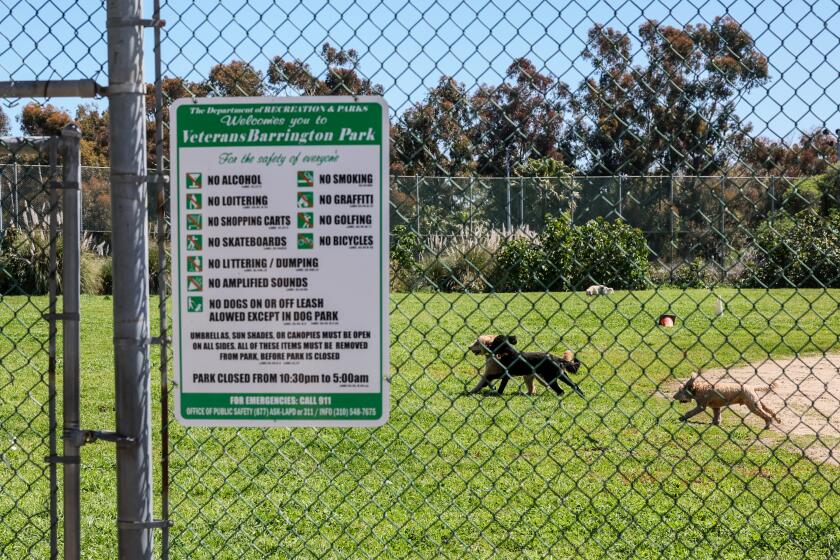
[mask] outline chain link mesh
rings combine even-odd
[[[49,557],[55,545],[50,536],[55,534],[57,510],[51,508],[50,498],[55,495],[55,470],[44,459],[55,454],[55,409],[56,337],[55,322],[45,321],[43,315],[55,312],[55,295],[49,296],[57,261],[51,254],[51,246],[60,245],[60,240],[54,228],[53,214],[58,212],[56,199],[51,194],[50,184],[58,177],[56,167],[32,165],[43,151],[44,143],[25,140],[11,144],[0,140],[0,178],[0,336],[0,556]]]
[[[185,429],[169,419],[171,557],[285,557],[830,558],[840,554],[840,340],[840,175],[837,152],[840,14],[832,1],[697,3],[419,2],[195,2],[162,1],[162,127],[172,100],[190,96],[382,94],[391,106],[391,421],[379,429]],[[6,292],[1,299],[0,442],[0,555],[40,555],[48,530],[46,469],[42,463],[45,385],[37,357],[44,355],[43,299]],[[102,78],[105,61],[103,8],[15,5],[1,33],[11,47],[0,59],[14,79]],[[467,351],[480,335],[516,335],[521,350],[576,354],[583,366],[572,378],[587,395],[558,395],[538,384],[533,397],[519,378],[472,395],[487,359]],[[722,396],[725,382],[751,387],[776,418],[771,427],[744,406],[724,407],[719,427],[708,410],[686,419],[704,380],[716,386],[711,395]],[[82,503],[114,503],[111,456],[85,450]],[[106,113],[96,105],[74,115],[83,127],[83,161],[92,167],[107,163]],[[37,179],[28,179],[12,195],[9,164],[3,168],[3,224],[16,223],[17,195],[39,209]],[[96,538],[87,531],[82,550],[114,557],[113,511],[96,505]],[[86,180],[85,224],[106,223],[107,178]],[[107,429],[113,416],[113,392],[99,389],[86,395],[90,419]],[[149,168],[167,170],[154,142],[154,86],[148,84]],[[48,130],[50,112],[42,105],[19,123],[24,132]],[[89,360],[87,375],[111,376],[108,364]],[[167,276],[154,254],[152,290]],[[90,314],[107,313],[107,301],[89,299]],[[673,397],[694,374],[686,404]],[[107,231],[89,241],[107,254]],[[611,287],[611,293],[586,295],[592,285]],[[91,355],[98,344],[82,340]],[[169,250],[163,235],[156,250]]]
[[[176,556],[419,557],[818,557],[837,553],[838,365],[838,178],[834,135],[823,128],[836,116],[836,10],[819,1],[782,9],[764,4],[651,6],[535,2],[438,4],[379,3],[228,5],[210,8],[168,1],[163,43],[166,102],[188,95],[341,94],[382,93],[392,106],[392,308],[392,421],[380,430],[255,431],[172,427],[173,552]],[[588,397],[556,397],[549,389],[527,398],[515,379],[505,395],[469,395],[485,362],[466,351],[480,334],[514,334],[521,349],[575,353],[585,365],[578,381]],[[769,431],[756,416],[726,408],[719,428],[704,414],[679,422],[690,408],[672,400],[681,382],[702,369],[702,379],[774,387],[763,399],[782,421]],[[613,294],[589,297],[582,291],[592,284],[608,284]],[[657,325],[663,313],[677,317],[673,329]]]

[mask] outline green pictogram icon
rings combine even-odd
[[[314,171],[297,171],[297,187],[314,187]]]
[[[314,222],[314,216],[312,212],[299,212],[297,215],[297,223],[299,229],[309,229],[313,228]]]
[[[186,225],[188,230],[202,230],[202,214],[186,214]]]
[[[297,197],[297,208],[312,208],[314,205],[314,194],[311,192],[298,192]]]
[[[203,256],[187,256],[187,272],[202,272],[203,268]]]
[[[192,235],[187,235],[187,250],[191,251],[195,251],[202,250],[202,235],[190,234]]]
[[[298,238],[297,249],[314,249],[314,235],[311,233],[298,233]]]
[[[202,194],[187,194],[186,197],[187,209],[193,210],[202,209]]]
[[[203,297],[199,296],[189,296],[187,299],[187,312],[203,312]]]
[[[198,292],[203,291],[203,276],[187,276],[187,291]]]
[[[186,173],[186,187],[189,189],[202,189],[202,173]]]

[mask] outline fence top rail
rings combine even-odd
[[[689,179],[726,180],[752,180],[759,181],[782,180],[794,182],[813,178],[809,176],[737,175],[673,175],[606,175],[602,176],[584,175],[572,175],[575,180],[614,180],[618,178],[629,180],[642,179],[664,179],[685,180]],[[557,179],[557,176],[536,177],[512,176],[508,177],[498,176],[447,176],[425,175],[392,175],[391,180],[441,180],[458,181],[462,180],[487,181],[520,180],[526,179],[539,180],[548,180]],[[12,153],[26,153],[10,149],[19,144],[23,145],[36,144],[47,141],[52,137],[46,136],[16,138],[6,137],[0,138],[0,155]],[[81,169],[110,170],[109,166],[82,165]],[[48,167],[48,165],[35,163],[21,163],[16,164],[31,167]],[[35,154],[34,149],[28,155]]]
[[[0,155],[8,155],[12,154],[27,155],[36,155],[47,150],[50,139],[59,137],[43,136],[31,136],[29,137],[0,137]]]
[[[572,178],[579,180],[583,179],[587,180],[626,179],[664,179],[685,180],[689,179],[740,180],[777,180],[798,181],[813,178],[809,176],[743,175],[729,175],[724,174],[720,175],[594,175],[571,175]],[[518,176],[445,176],[423,175],[393,175],[391,179],[402,180],[468,180],[483,181],[532,179],[537,180],[550,180],[559,178],[555,176],[538,177]]]
[[[13,164],[25,168],[48,168],[49,165],[41,163],[36,163],[22,162],[18,161]],[[100,170],[104,172],[109,171],[111,167],[103,166],[82,165],[79,167],[83,170]],[[0,156],[7,152],[2,151],[2,146],[6,139],[0,138]],[[50,137],[42,137],[46,139]],[[25,138],[28,140],[31,138]]]

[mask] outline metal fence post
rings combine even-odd
[[[117,442],[118,529],[119,557],[126,560],[151,559],[153,547],[151,417],[149,341],[150,337],[149,314],[147,194],[143,54],[142,0],[107,0],[107,19],[111,169],[110,177],[112,193],[113,301],[116,395],[116,427],[119,434],[133,438],[132,442]]]
[[[675,266],[674,257],[675,242],[674,233],[674,216],[675,212],[674,205],[674,180],[673,175],[668,176],[669,192],[669,219],[670,241],[670,252],[669,275],[669,281],[673,284]]]
[[[622,209],[622,194],[623,186],[622,182],[623,176],[621,173],[618,177],[618,217],[623,220]]]
[[[15,227],[19,227],[19,202],[18,179],[18,174],[17,165],[16,161],[13,165],[13,193],[12,198],[14,206],[14,221]]]
[[[507,231],[512,231],[511,216],[511,187],[509,174],[506,178],[506,227]]]
[[[63,329],[63,430],[78,430],[80,426],[80,274],[81,183],[80,146],[81,133],[75,125],[69,125],[62,130],[63,172],[62,190],[63,196],[63,268],[62,273]],[[80,558],[80,479],[79,448],[65,436],[63,450],[65,460],[63,465],[64,485],[64,560],[74,560]]]
[[[720,238],[721,242],[720,255],[720,263],[721,271],[725,271],[725,254],[726,250],[725,223],[726,214],[725,195],[726,184],[725,183],[725,176],[722,175],[719,180],[721,192],[719,204],[720,210]]]
[[[48,380],[49,402],[48,406],[49,426],[49,440],[50,458],[55,457],[57,449],[56,379],[57,365],[57,298],[58,250],[57,246],[58,230],[58,215],[59,205],[54,174],[57,168],[58,148],[58,138],[54,137],[49,140],[48,147],[48,157],[50,174],[49,181],[49,287],[49,337]],[[58,488],[57,463],[50,461],[49,466],[50,492],[49,512],[50,516],[50,560],[58,559]]]
[[[473,216],[475,204],[474,205],[473,191],[474,177],[470,176],[469,179],[469,215],[469,235],[472,236],[473,234]]]
[[[420,234],[420,230],[421,218],[420,214],[421,210],[420,199],[420,191],[419,176],[415,175],[415,195],[416,217],[416,230],[418,237]]]
[[[163,522],[161,538],[161,560],[169,560],[169,427],[168,340],[169,334],[166,304],[167,287],[166,272],[167,255],[166,250],[166,178],[164,166],[164,128],[161,56],[160,42],[161,36],[161,26],[156,24],[154,32],[155,94],[155,153],[157,208],[156,222],[157,228],[158,264],[158,295],[160,363],[159,368],[160,379],[161,435],[161,517]],[[153,20],[160,20],[160,0],[153,0]]]

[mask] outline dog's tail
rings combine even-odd
[[[755,385],[754,390],[758,392],[775,392],[775,391],[778,386],[777,382],[773,380],[769,385],[765,386],[756,386]]]

